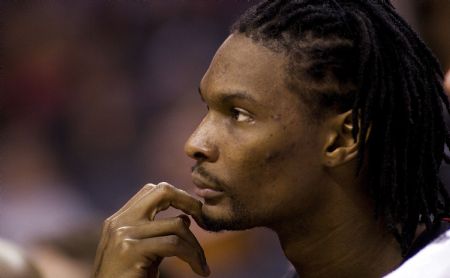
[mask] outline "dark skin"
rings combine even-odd
[[[120,210],[106,221],[97,255],[95,277],[157,277],[158,267],[163,257],[176,256],[185,261],[200,275],[209,275],[202,248],[189,229],[189,220],[184,216],[168,219],[155,220],[154,216],[160,211],[172,206],[191,216],[205,229],[219,228],[234,230],[256,227],[267,227],[276,232],[286,255],[301,277],[380,277],[398,267],[401,262],[401,250],[393,236],[383,228],[382,223],[373,220],[373,206],[367,194],[363,191],[364,173],[357,179],[355,174],[358,142],[353,141],[351,111],[340,114],[329,113],[321,122],[312,124],[307,109],[296,94],[288,89],[286,68],[287,58],[283,53],[276,53],[241,35],[230,36],[219,49],[200,84],[201,97],[209,109],[207,114],[187,142],[185,148],[187,154],[195,160],[197,166],[193,172],[193,180],[197,187],[197,194],[203,198],[202,202],[169,184],[147,185]]]

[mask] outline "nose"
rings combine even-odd
[[[186,154],[193,159],[199,161],[215,162],[219,157],[219,152],[217,146],[213,143],[211,139],[213,139],[208,136],[209,132],[205,128],[204,124],[200,124],[190,137],[185,144],[184,149]]]

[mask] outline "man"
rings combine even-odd
[[[236,22],[230,35],[217,52],[200,84],[200,94],[209,111],[185,145],[186,153],[196,161],[192,174],[197,193],[203,203],[167,183],[146,185],[123,207],[106,221],[96,260],[95,277],[157,277],[159,265],[164,257],[176,256],[188,263],[197,274],[207,276],[210,272],[202,248],[189,229],[190,219],[185,215],[168,219],[154,219],[157,213],[172,206],[193,217],[200,226],[210,231],[247,229],[260,226],[268,227],[277,233],[284,252],[300,277],[380,277],[394,270],[421,248],[416,243],[416,238],[432,238],[444,228],[442,222],[449,211],[449,197],[438,176],[439,166],[444,157],[444,147],[450,145],[442,103],[449,109],[448,100],[442,90],[443,75],[434,56],[386,0],[304,0],[300,1],[276,0],[262,2],[249,10]]]

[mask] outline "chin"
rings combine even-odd
[[[205,204],[202,209],[202,223],[200,226],[204,229],[208,231],[216,232],[223,231],[237,231],[246,230],[254,227],[257,225],[253,225],[251,214],[246,210],[241,207],[234,206],[230,208],[225,208],[221,206],[213,206]]]

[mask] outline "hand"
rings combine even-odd
[[[113,278],[117,277],[124,278],[157,278],[159,274],[158,267],[164,257],[176,256],[189,264],[194,272],[203,276],[208,276],[210,272],[202,248],[195,237],[189,229],[190,221],[188,215],[182,215],[178,217],[158,220],[154,219],[157,213],[172,206],[192,216],[198,221],[200,217],[202,203],[185,192],[166,183],[161,183],[157,185],[147,184],[118,211],[105,221],[100,242],[97,251],[95,262],[94,278]]]

